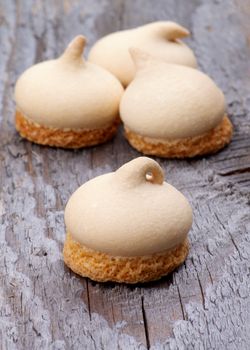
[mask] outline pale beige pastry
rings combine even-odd
[[[132,146],[144,154],[166,157],[191,157],[216,152],[230,142],[232,134],[232,125],[227,116],[224,96],[222,92],[208,76],[198,70],[185,66],[170,64],[156,59],[137,49],[131,49],[131,54],[134,60],[137,71],[135,78],[125,91],[120,104],[120,115],[125,127],[125,135]]]
[[[156,161],[146,157],[139,157],[127,163],[114,172],[99,176],[89,181],[76,190],[68,201],[65,211],[65,219],[67,234],[64,249],[64,261],[74,272],[97,281],[111,281],[131,283],[144,282],[157,279],[171,272],[184,261],[188,253],[188,240],[187,235],[192,223],[192,210],[186,198],[172,186],[164,181],[163,170]]]
[[[99,40],[93,47],[90,52],[88,57],[89,61],[98,64],[111,72],[121,81],[124,86],[128,85],[134,77],[135,73],[135,68],[132,60],[129,54],[129,47],[137,47],[150,54],[165,61],[193,67],[197,67],[196,59],[191,49],[184,44],[180,39],[188,36],[189,34],[188,30],[176,23],[167,21],[159,21],[142,26],[134,29],[119,31],[108,35]]]
[[[109,72],[98,66],[84,60],[82,56],[86,41],[84,37],[79,34],[69,45],[61,56],[57,59],[46,61],[35,65],[25,71],[17,81],[15,89],[16,113],[16,127],[22,136],[29,140],[41,144],[69,148],[75,148],[94,145],[107,141],[116,133],[119,117],[119,103],[123,92],[123,88],[119,81]]]

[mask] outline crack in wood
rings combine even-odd
[[[90,302],[89,287],[89,282],[87,278],[85,279],[86,281],[86,288],[87,298],[87,302],[88,312],[90,320],[91,322],[91,311]]]
[[[210,271],[206,263],[206,268],[208,272],[211,283],[212,285],[213,283],[213,279]]]
[[[225,176],[230,176],[240,174],[246,173],[250,173],[250,167],[246,167],[246,168],[237,169],[226,172],[218,172],[218,175]]]
[[[228,231],[228,233],[235,248],[238,253],[240,258],[242,259],[241,253],[239,248],[236,243],[231,233]]]
[[[201,293],[202,301],[203,308],[205,309],[205,299],[203,290],[201,282],[199,276],[198,272],[196,270],[197,276],[197,278]]]
[[[177,283],[176,282],[175,280],[175,284],[177,288],[178,296],[181,308],[182,316],[183,320],[186,320],[185,311],[184,313],[184,308],[181,296],[179,287]]]
[[[230,231],[231,230],[226,230],[226,228],[222,221],[220,219],[216,212],[215,211],[215,215],[219,223],[220,223],[224,230],[225,231],[227,232],[233,244],[233,245],[237,251],[240,257],[241,257],[241,254],[239,249]]]
[[[144,304],[144,297],[142,294],[141,299],[141,304],[143,319],[145,334],[146,341],[146,345],[148,350],[150,349],[150,344],[149,333],[147,321],[145,309]]]

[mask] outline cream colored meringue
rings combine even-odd
[[[99,176],[89,181],[76,190],[68,201],[65,211],[65,220],[67,231],[72,235],[73,239],[88,248],[114,256],[142,256],[160,252],[173,248],[184,241],[192,223],[192,209],[184,196],[172,186],[164,181],[163,170],[156,161],[146,157],[139,157],[127,163],[114,172]]]
[[[191,49],[186,46],[180,39],[189,35],[189,31],[176,23],[165,21],[166,22],[161,21],[152,23],[130,30],[119,31],[106,36],[98,41],[91,50],[88,57],[89,61],[98,64],[112,73],[121,81],[124,86],[127,86],[134,77],[135,73],[134,65],[128,51],[130,47],[137,47],[150,54],[156,57],[173,63],[187,65],[193,67],[197,67],[196,59]]]
[[[219,124],[225,114],[225,101],[223,93],[207,75],[195,69],[185,66],[170,64],[153,58],[137,49],[131,49],[131,54],[137,68],[137,73],[134,79],[126,90],[122,98],[120,105],[120,112],[121,118],[125,125],[132,131],[140,135],[154,139],[163,140],[179,139],[201,135],[211,130]]]
[[[110,73],[97,65],[87,62],[83,59],[82,55],[86,41],[84,37],[79,35],[71,42],[62,56],[57,59],[47,61],[34,65],[23,73],[16,83],[15,92],[15,98],[17,107],[28,119],[39,124],[39,125],[64,129],[68,128],[73,129],[90,129],[101,128],[111,124],[118,115],[119,109],[119,103],[123,93],[123,89],[119,81]]]

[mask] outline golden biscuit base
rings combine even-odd
[[[205,134],[199,136],[180,139],[172,140],[167,140],[156,142],[152,139],[152,143],[149,137],[144,137],[131,131],[128,127],[125,126],[125,136],[132,147],[146,155],[153,155],[166,158],[178,158],[193,157],[201,155],[211,154],[217,152],[229,143],[231,139],[233,130],[232,124],[227,116],[224,116],[220,124],[210,131]]]
[[[111,125],[105,128],[95,129],[91,130],[83,129],[70,129],[66,130],[55,128],[42,126],[38,124],[31,121],[23,115],[20,111],[16,110],[16,128],[22,137],[28,139],[28,140],[38,144],[51,146],[65,148],[78,148],[92,146],[103,143],[111,139],[115,134],[117,130],[119,123],[119,118],[117,117]]]
[[[121,257],[111,256],[105,253],[101,253],[87,248],[79,243],[73,240],[71,234],[67,233],[63,252],[65,264],[76,273],[84,277],[100,282],[112,281],[122,283],[133,283],[146,282],[156,280],[170,273],[184,261],[189,251],[189,245],[187,238],[183,243],[172,249],[161,253],[137,257]]]

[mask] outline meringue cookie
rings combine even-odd
[[[100,67],[84,60],[82,55],[86,41],[84,37],[79,34],[69,45],[64,53],[57,59],[47,61],[34,65],[23,73],[16,83],[15,92],[15,97],[17,108],[16,126],[21,135],[35,142],[54,146],[69,147],[81,147],[101,143],[112,137],[116,130],[119,110],[119,104],[123,91],[121,84],[112,74]]]
[[[143,153],[167,157],[189,157],[214,152],[225,146],[230,141],[232,133],[232,126],[226,115],[225,99],[223,93],[207,75],[195,69],[185,66],[170,64],[156,59],[137,49],[130,50],[137,69],[137,74],[123,95],[120,105],[120,115],[125,127],[126,136],[131,145]]]
[[[91,50],[88,57],[89,61],[98,64],[113,73],[121,82],[126,87],[134,77],[135,73],[135,68],[128,51],[130,47],[137,47],[150,54],[160,59],[177,64],[186,65],[193,67],[197,67],[197,63],[194,55],[191,49],[189,48],[179,39],[184,38],[189,35],[188,30],[174,22],[162,21],[152,23],[133,29],[116,32],[108,35],[98,41]]]
[[[192,224],[192,210],[186,198],[172,186],[164,181],[163,171],[157,162],[149,158],[139,157],[124,165],[115,172],[99,176],[82,185],[70,198],[65,209],[65,220],[67,231],[67,236],[64,248],[64,259],[67,265],[78,274],[100,281],[105,281],[109,280],[132,283],[156,279],[170,272],[184,260],[188,252],[187,234]]]

